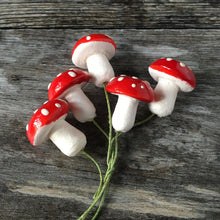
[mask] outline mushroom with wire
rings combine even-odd
[[[155,96],[155,100],[149,104],[149,108],[151,112],[159,116],[159,117],[163,117],[171,114],[174,108],[175,103],[178,91],[188,92],[192,91],[195,87],[196,82],[195,77],[191,69],[187,67],[184,63],[177,61],[171,58],[162,58],[152,63],[149,67],[149,72],[153,79],[158,82],[154,90]]]
[[[84,37],[79,40],[75,45],[72,51],[72,62],[78,67],[86,69],[87,68],[89,73],[91,76],[92,80],[95,85],[100,87],[103,83],[108,82],[113,76],[114,78],[114,71],[109,61],[115,54],[116,50],[116,45],[114,41],[109,37],[103,34],[92,34]]]
[[[153,90],[150,85],[147,81],[143,81],[137,78],[138,77],[133,77],[122,75],[112,79],[107,85],[106,88],[107,91],[113,94],[118,95],[118,100],[113,113],[112,118],[112,123],[113,127],[116,131],[125,132],[129,131],[134,125],[138,105],[139,101],[148,102],[152,102],[154,99],[154,95]]]
[[[48,89],[48,96],[50,100],[59,98],[63,99],[62,98],[66,99],[69,104],[71,109],[74,116],[78,121],[83,122],[90,121],[94,119],[96,115],[96,109],[92,102],[89,99],[85,94],[82,89],[83,86],[89,81],[90,77],[87,72],[84,71],[79,69],[71,69],[69,70],[64,72],[57,75],[57,77],[49,84]]]
[[[65,119],[69,111],[69,106],[64,100],[55,99],[48,101],[35,111],[32,117],[26,127],[26,132],[29,139],[32,145],[36,146],[41,145],[45,140],[49,139],[59,148],[61,152],[70,157],[74,156],[80,153],[84,148],[87,142],[86,136],[79,130],[68,123]]]

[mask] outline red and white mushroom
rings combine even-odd
[[[154,90],[155,96],[155,101],[149,103],[149,108],[153,114],[154,113],[160,117],[166,116],[172,113],[175,103],[178,91],[188,92],[192,91],[195,87],[196,82],[195,77],[193,73],[184,63],[174,60],[171,58],[162,58],[152,63],[149,67],[149,72],[155,81],[159,82]]]
[[[90,101],[81,88],[90,78],[89,74],[87,72],[77,69],[71,69],[69,70],[57,75],[57,77],[49,84],[48,89],[48,94],[49,100],[60,98],[65,98],[68,102],[73,113],[73,114],[78,121],[83,122],[89,121],[93,119],[96,115],[96,111],[95,107],[91,101]]]
[[[101,34],[92,34],[84,37],[79,40],[75,45],[72,51],[72,62],[78,67],[83,68],[87,68],[89,73],[91,76],[92,80],[95,85],[100,86],[105,82],[108,82],[113,76],[114,78],[114,71],[109,61],[115,54],[116,49],[116,45],[114,41],[109,37],[105,35]]]
[[[35,111],[31,119],[27,125],[26,128],[27,135],[32,145],[37,146],[41,144],[48,139],[49,139],[66,155],[71,157],[77,155],[85,146],[87,142],[86,137],[82,132],[65,121],[67,115],[69,110],[69,105],[65,101],[57,99],[57,100],[48,101],[41,107]]]
[[[117,131],[126,132],[130,130],[134,125],[137,109],[139,101],[148,102],[150,102],[154,100],[154,95],[153,90],[150,85],[147,81],[143,81],[137,78],[138,77],[133,77],[121,75],[112,79],[107,85],[106,88],[107,91],[116,95],[118,95],[118,101],[112,116],[112,122],[113,128]]]

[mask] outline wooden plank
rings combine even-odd
[[[103,30],[102,33],[107,34],[113,38],[117,45],[117,53],[111,62],[117,74],[135,75],[156,85],[147,72],[147,67],[155,60],[161,57],[172,57],[182,61],[192,68],[197,78],[196,90],[188,94],[179,93],[174,113],[170,117],[152,119],[149,123],[134,129],[120,137],[119,144],[119,156],[116,168],[104,208],[99,219],[159,219],[163,218],[176,219],[180,218],[193,219],[220,219],[219,164],[219,145],[220,113],[219,106],[220,100],[219,79],[220,60],[219,56],[220,48],[220,30]],[[71,51],[76,40],[85,35],[99,30],[65,30],[61,29],[47,30],[39,30],[32,29],[28,30],[1,30],[0,79],[0,125],[0,219],[75,219],[87,208],[98,185],[98,174],[96,168],[84,157],[67,158],[49,141],[36,148],[32,147],[27,139],[25,132],[25,126],[35,109],[39,107],[47,98],[47,85],[58,73],[72,67],[71,60]],[[98,134],[91,123],[80,124],[69,114],[67,121],[86,133],[88,140],[87,151],[98,160],[105,171],[106,143],[105,138]],[[102,89],[89,84],[85,88],[86,94],[94,103],[97,108],[97,120],[106,130],[107,124],[106,106]],[[137,117],[137,121],[145,118],[149,113],[147,106],[140,102]],[[117,100],[115,96],[111,96],[112,108]]]
[[[207,0],[203,1],[199,0],[188,0],[184,1],[180,0],[171,1],[143,0],[132,0],[96,1],[98,0],[84,2],[80,0],[72,1],[73,0],[65,1],[54,0],[41,1],[19,0],[16,1],[2,0],[0,4],[0,13],[1,17],[0,22],[0,28],[83,28],[111,29],[120,28],[134,28],[139,29],[162,28],[218,28],[220,27],[220,2],[217,0]]]

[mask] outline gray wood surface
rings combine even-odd
[[[119,157],[104,207],[97,219],[220,219],[220,165],[219,161],[220,121],[220,38],[219,5],[218,1],[103,1],[99,4],[95,1],[56,1],[4,1],[0,2],[0,49],[0,125],[0,219],[76,219],[90,204],[99,180],[97,169],[88,159],[82,156],[71,158],[65,156],[49,141],[38,147],[32,147],[26,136],[25,127],[35,109],[41,106],[47,99],[47,85],[58,73],[73,67],[71,60],[72,47],[79,38],[90,33],[102,33],[111,36],[117,46],[117,51],[111,62],[116,74],[134,75],[150,82],[153,87],[157,84],[151,79],[147,71],[148,66],[155,60],[161,57],[172,57],[185,63],[194,71],[197,81],[196,89],[190,93],[179,93],[174,111],[171,116],[162,118],[155,117],[151,121],[120,136],[119,143]],[[86,149],[101,165],[103,172],[106,168],[106,140],[91,123],[77,123],[70,112],[66,120],[84,132],[89,140]],[[85,88],[85,92],[97,108],[97,121],[107,130],[107,114],[103,90],[89,83]],[[137,121],[146,118],[150,113],[146,105],[140,102],[137,115]],[[110,96],[113,109],[117,100],[116,96]],[[108,7],[109,13],[104,12]]]
[[[1,14],[0,27],[3,28],[83,28],[98,28],[102,29],[109,28],[139,28],[143,29],[154,28],[220,28],[220,15],[219,10],[220,4],[219,0],[173,0],[169,1],[165,0],[106,0],[102,1],[94,0],[90,1],[76,0],[67,0],[63,1],[57,0],[48,0],[44,1],[40,0],[1,0],[0,6],[1,8]]]

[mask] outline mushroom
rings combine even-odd
[[[48,89],[48,94],[49,100],[60,98],[65,98],[68,102],[73,113],[73,114],[78,121],[83,122],[89,121],[93,119],[96,115],[96,111],[95,107],[91,101],[90,101],[81,88],[90,78],[90,77],[87,72],[83,71],[79,69],[71,69],[69,70],[57,75],[57,77],[49,84]]]
[[[45,102],[39,109],[35,111],[31,119],[27,125],[26,128],[27,135],[32,145],[37,146],[41,144],[48,139],[49,139],[66,155],[71,157],[77,155],[85,146],[87,142],[86,137],[82,132],[65,121],[67,115],[69,110],[69,105],[65,101],[57,99]]]
[[[195,77],[193,73],[184,63],[174,60],[170,58],[162,58],[152,63],[149,67],[149,72],[153,79],[159,82],[154,90],[155,96],[155,101],[149,103],[149,108],[153,114],[154,113],[160,117],[166,116],[172,113],[175,103],[178,91],[188,92],[192,91],[195,87],[196,82]]]
[[[117,131],[126,132],[130,130],[133,126],[135,121],[136,114],[139,101],[148,102],[149,102],[153,101],[154,97],[153,89],[152,89],[150,85],[147,81],[143,81],[137,78],[138,77],[133,77],[122,75],[112,79],[107,85],[106,88],[107,91],[116,95],[118,95],[118,100],[113,113],[112,118],[112,122],[113,128]]]
[[[79,40],[75,45],[72,51],[72,62],[78,67],[83,68],[87,68],[90,75],[91,75],[93,83],[97,86],[101,86],[104,82],[108,82],[113,76],[114,78],[114,71],[109,61],[115,54],[116,49],[116,45],[114,41],[109,37],[105,35],[101,34],[92,34],[84,37]]]

